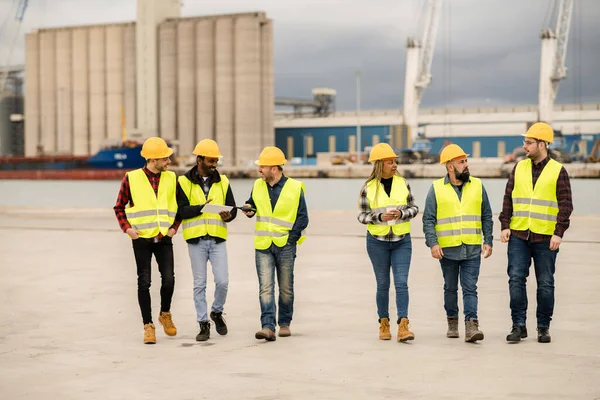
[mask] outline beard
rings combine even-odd
[[[462,173],[456,174],[456,179],[457,179],[463,182],[467,182],[468,181],[470,177],[470,173],[467,168],[461,172]]]

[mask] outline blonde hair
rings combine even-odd
[[[368,183],[374,180],[381,181],[383,173],[383,169],[385,160],[376,160],[373,164],[373,168],[370,175],[365,182],[361,188],[361,192],[365,189]],[[375,198],[378,194],[379,186],[377,184],[376,189]],[[400,176],[397,170],[395,175]]]

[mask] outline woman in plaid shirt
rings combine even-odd
[[[414,340],[414,335],[408,328],[408,308],[409,298],[407,281],[412,253],[412,246],[409,221],[419,212],[408,184],[397,172],[396,154],[388,144],[382,143],[373,147],[368,161],[374,163],[372,172],[360,191],[358,222],[367,225],[366,246],[369,257],[372,263],[377,284],[376,301],[380,325],[379,337],[382,341],[391,339],[389,316],[390,268],[394,279],[396,298],[398,332],[397,341]]]

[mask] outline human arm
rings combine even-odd
[[[288,240],[288,244],[296,244],[300,238],[303,230],[307,228],[309,221],[308,213],[303,191],[301,191],[299,204],[297,212],[296,220],[292,228],[289,233]]]
[[[493,246],[493,215],[491,207],[487,193],[484,187],[482,185],[482,201],[481,210],[482,228],[484,239],[482,250],[482,254],[484,258],[488,258],[492,254]]]
[[[429,190],[426,198],[422,221],[424,234],[426,240],[425,244],[430,248],[432,257],[440,260],[443,256],[443,251],[438,242],[435,226],[437,222],[437,202],[434,189],[432,184]]]
[[[408,221],[413,218],[417,215],[419,210],[417,205],[415,204],[414,197],[412,193],[410,185],[406,181],[406,186],[409,193],[407,197],[407,205],[399,206],[400,215],[399,219],[403,221]]]
[[[127,234],[133,239],[138,239],[138,231],[131,227],[131,225],[128,221],[126,214],[125,209],[129,203],[132,203],[131,196],[130,187],[127,174],[122,181],[115,205],[113,209],[122,231]]]
[[[505,193],[503,199],[502,211],[499,216],[499,218],[501,225],[501,241],[505,243],[508,242],[510,235],[510,223],[512,216],[513,211],[512,200],[512,192],[514,188],[514,178],[515,176],[516,164],[509,176],[505,189]]]
[[[554,233],[550,241],[550,250],[557,250],[561,244],[564,233],[568,228],[570,224],[570,216],[573,210],[572,195],[570,181],[568,174],[564,167],[562,167],[559,176],[557,183],[556,195],[559,209]]]

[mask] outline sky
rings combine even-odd
[[[183,17],[264,10],[274,23],[275,97],[310,98],[312,87],[327,87],[337,90],[336,109],[351,110],[356,109],[356,72],[360,70],[361,96],[361,109],[388,109],[401,108],[403,104],[406,37],[420,37],[422,28],[421,15],[427,0],[218,0],[183,0],[181,13]],[[432,70],[433,79],[423,96],[421,107],[468,107],[537,104],[541,43],[539,35],[542,28],[555,26],[552,9],[557,0],[444,0],[442,13],[436,41]],[[575,0],[567,57],[568,77],[560,83],[556,103],[600,103],[600,23],[600,0]],[[23,33],[39,28],[130,21],[135,20],[136,0],[31,0],[11,57],[11,64],[23,63]],[[0,27],[11,27],[12,5],[18,0],[0,0]],[[15,30],[1,29],[0,34],[0,64],[6,64],[11,34]]]

